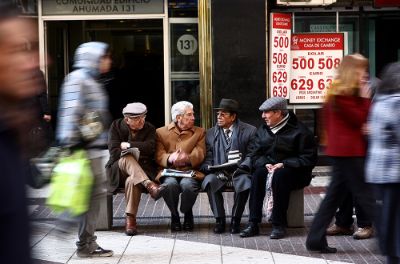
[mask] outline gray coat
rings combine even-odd
[[[206,157],[202,165],[200,170],[206,174],[214,174],[218,172],[207,169],[209,165],[219,165],[226,162],[228,152],[234,150],[239,150],[243,157],[238,165],[244,165],[250,168],[250,159],[247,154],[250,152],[249,147],[253,144],[249,144],[255,139],[256,127],[238,120],[233,127],[233,133],[231,137],[231,142],[229,145],[223,140],[224,136],[223,129],[216,125],[208,130],[206,134]],[[251,184],[250,174],[243,173],[233,176],[233,184],[236,191],[239,192],[249,189]],[[223,187],[225,183],[223,181],[219,181],[217,186],[210,186],[215,191]],[[210,182],[206,177],[201,185],[204,190]],[[238,166],[233,167],[227,172],[232,172],[236,170]]]

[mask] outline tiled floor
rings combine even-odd
[[[102,259],[80,259],[76,257],[74,244],[76,237],[76,232],[60,236],[54,229],[54,221],[56,217],[44,204],[46,189],[31,192],[30,198],[34,233],[32,237],[33,254],[37,264],[54,263],[218,263],[298,263],[340,263],[344,262],[357,263],[384,263],[383,258],[379,253],[375,239],[361,240],[355,240],[351,237],[328,237],[329,244],[338,248],[338,254],[328,254],[310,253],[305,248],[305,239],[314,214],[318,208],[319,203],[329,180],[329,172],[327,167],[319,167],[313,172],[316,176],[309,187],[305,189],[305,228],[288,228],[288,236],[280,240],[272,240],[268,238],[271,228],[265,224],[261,225],[261,236],[242,239],[238,236],[227,233],[217,235],[212,232],[214,219],[210,210],[207,195],[203,193],[199,195],[194,208],[195,220],[195,230],[191,232],[182,232],[172,233],[169,229],[169,211],[162,199],[155,202],[147,195],[143,195],[140,206],[138,219],[139,235],[132,237],[125,236],[123,232],[124,220],[124,200],[121,194],[114,196],[114,228],[110,231],[101,231],[97,232],[99,242],[102,247],[113,249],[115,253],[114,257]],[[232,193],[225,193],[225,206],[228,213],[232,203]],[[243,223],[247,222],[248,210],[247,207],[243,219]]]

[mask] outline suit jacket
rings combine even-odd
[[[150,122],[145,122],[143,128],[137,132],[134,138],[133,138],[130,130],[123,117],[114,121],[113,122],[109,131],[108,146],[110,154],[110,158],[106,166],[106,170],[112,191],[116,189],[119,185],[119,179],[120,173],[118,163],[119,157],[120,159],[121,150],[120,146],[121,142],[129,142],[132,147],[137,147],[140,151],[139,165],[140,165],[150,179],[154,179],[156,170],[155,169],[154,155],[155,151],[155,128]]]
[[[204,178],[204,174],[199,171],[200,166],[204,160],[206,151],[205,142],[205,129],[200,127],[195,126],[191,129],[180,132],[173,121],[169,125],[156,129],[156,151],[155,158],[156,162],[159,166],[159,171],[155,180],[160,180],[162,170],[165,168],[171,168],[181,170],[195,170],[197,180],[201,180]],[[180,148],[189,154],[191,165],[184,167],[179,167],[169,166],[167,161],[170,154]]]

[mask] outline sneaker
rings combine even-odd
[[[366,239],[371,238],[374,232],[372,227],[365,227],[363,228],[358,228],[356,232],[354,232],[353,237],[355,239]]]
[[[326,231],[326,235],[330,236],[343,235],[353,235],[354,231],[353,226],[349,227],[350,228],[341,227],[335,224],[332,224]]]
[[[77,252],[77,256],[81,258],[98,257],[110,257],[112,256],[114,252],[111,250],[107,250],[100,247],[98,247],[95,251],[91,252],[90,253],[85,250],[78,250]]]

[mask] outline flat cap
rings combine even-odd
[[[287,102],[285,98],[281,97],[272,97],[263,102],[263,103],[259,108],[260,111],[264,111],[279,110],[287,110]]]
[[[222,110],[235,113],[238,113],[239,109],[239,104],[236,100],[223,98],[223,100],[222,98],[218,107],[214,108],[216,110]]]
[[[134,103],[127,104],[125,108],[124,107],[122,112],[124,114],[122,115],[138,116],[142,115],[147,113],[147,107],[142,103],[138,102],[134,102]]]

